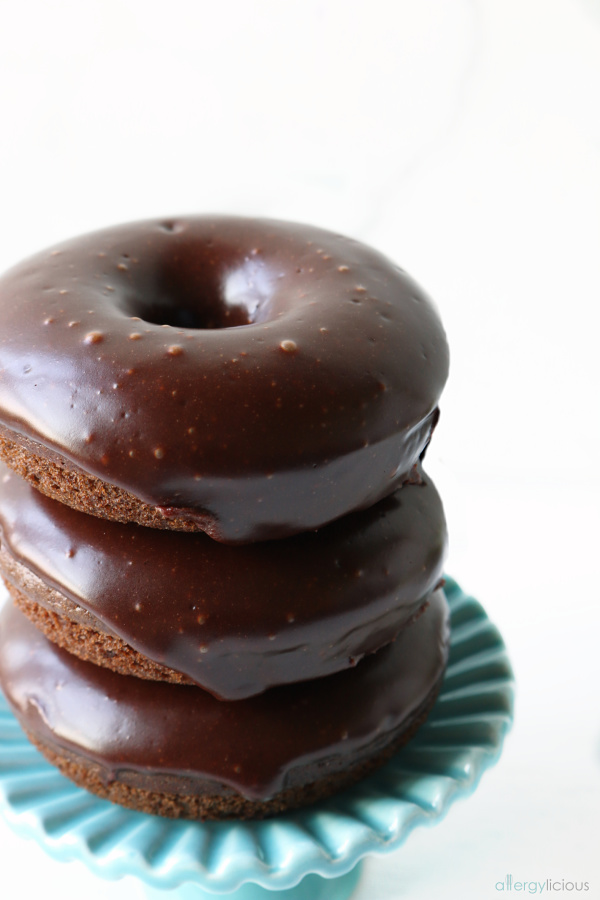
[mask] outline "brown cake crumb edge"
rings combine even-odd
[[[191,532],[211,531],[211,516],[203,517],[201,511],[194,512],[194,519],[186,518],[185,511],[180,515],[165,516],[160,509],[144,502],[126,490],[83,471],[74,465],[70,466],[57,454],[19,434],[19,442],[15,442],[8,434],[8,429],[0,425],[0,458],[4,463],[32,486],[47,496],[81,512],[100,518],[158,529]]]
[[[12,584],[5,580],[6,587],[15,604],[40,631],[53,643],[75,656],[81,659],[123,675],[136,677],[148,680],[180,684],[193,685],[194,681],[187,676],[146,657],[117,636],[102,633],[84,625],[72,621],[46,608],[41,604],[29,598]]]

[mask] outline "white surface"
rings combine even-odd
[[[518,680],[517,719],[499,767],[487,774],[475,796],[455,806],[442,824],[415,832],[399,853],[369,862],[355,900],[484,900],[500,895],[495,886],[509,874],[521,881],[569,880],[590,882],[589,897],[600,897],[600,864],[596,853],[600,821],[600,613],[596,559],[600,530],[598,312],[600,280],[600,0],[429,0],[425,3],[339,0],[261,0],[157,4],[131,0],[80,3],[0,0],[0,269],[63,237],[130,218],[210,210],[272,215],[336,228],[380,247],[414,275],[438,301],[452,347],[452,373],[428,463],[445,498],[453,541],[448,570],[483,603],[506,637]],[[140,889],[133,883],[104,884],[76,865],[58,865],[0,825],[3,898],[136,898]]]

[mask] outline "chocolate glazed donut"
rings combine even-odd
[[[159,680],[194,682],[218,697],[232,700],[259,694],[270,687],[325,676],[344,669],[388,643],[421,613],[441,580],[446,544],[446,526],[440,498],[425,474],[420,485],[407,486],[369,509],[350,515],[322,529],[279,541],[232,547],[211,540],[204,534],[169,533],[102,520],[79,513],[40,494],[0,464],[0,572],[17,604],[52,639],[72,653],[121,673]]]
[[[448,346],[436,311],[415,283],[381,254],[353,240],[312,227],[273,221],[223,217],[200,217],[117,227],[74,240],[36,256],[9,271],[0,281],[0,457],[44,492],[87,513],[155,527],[205,531],[220,542],[243,543],[282,537],[317,528],[350,512],[371,506],[406,482],[429,441],[448,367]]]
[[[399,639],[353,668],[322,679],[276,688],[257,697],[235,702],[218,701],[198,687],[150,682],[117,674],[76,658],[48,641],[14,606],[5,607],[0,618],[0,687],[23,728],[51,762],[79,784],[115,802],[147,812],[187,818],[260,817],[310,803],[356,781],[384,761],[414,734],[435,701],[445,669],[449,645],[448,608],[442,591],[436,591],[426,613]]]

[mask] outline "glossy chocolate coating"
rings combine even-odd
[[[226,217],[202,217],[117,227],[73,240],[25,261],[0,278],[0,424],[76,466],[172,516],[184,511],[217,539],[233,543],[267,540],[313,529],[391,494],[407,477],[430,438],[448,368],[448,349],[439,317],[420,287],[382,255],[355,241],[317,228],[280,222]]]
[[[320,677],[340,670],[392,640],[440,583],[446,546],[446,525],[439,495],[425,475],[423,484],[406,486],[368,510],[349,515],[321,530],[278,541],[233,547],[213,541],[203,534],[181,534],[104,521],[78,512],[45,497],[0,464],[0,541],[2,549],[49,585],[100,620],[103,626],[147,657],[184,674],[220,698],[237,699],[259,693],[271,686]],[[32,594],[31,580],[19,584],[5,570],[3,574],[42,605],[45,597]]]
[[[379,752],[411,718],[442,677],[447,658],[448,632],[447,607],[443,592],[437,591],[427,612],[395,642],[348,671],[316,681],[273,689],[263,695],[234,703],[219,701],[198,687],[150,682],[117,674],[73,657],[50,642],[14,607],[5,607],[0,618],[0,685],[21,723],[32,735],[100,764],[110,777],[125,780],[128,772],[144,772],[155,778],[146,788],[162,791],[161,776],[179,775],[184,793],[206,788],[206,782],[228,786],[248,798],[267,799],[286,787],[313,782]]]

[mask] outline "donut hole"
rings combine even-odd
[[[224,265],[216,266],[208,253],[196,253],[193,257],[180,253],[174,258],[163,262],[156,272],[121,300],[121,309],[129,316],[135,316],[150,324],[196,330],[217,329],[244,326],[263,321],[269,317],[274,278],[262,261],[247,259],[226,261]]]
[[[251,324],[251,320],[248,316],[248,311],[242,307],[223,308],[220,304],[204,303],[199,306],[192,306],[180,305],[173,299],[165,297],[156,299],[148,304],[144,304],[144,309],[137,305],[137,311],[133,314],[148,323],[162,326],[166,325],[178,328],[200,330],[224,328]]]

